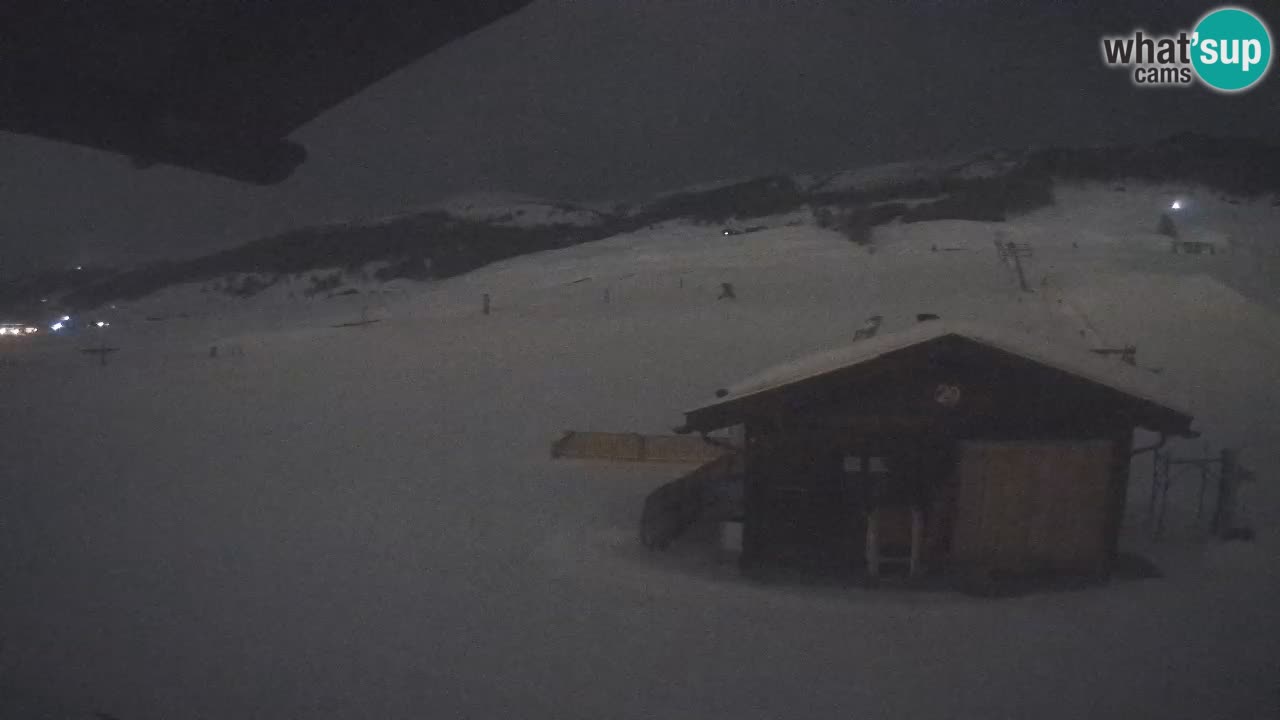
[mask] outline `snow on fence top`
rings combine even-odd
[[[727,393],[686,412],[691,413],[828,374],[873,360],[889,353],[950,335],[960,336],[1058,370],[1114,389],[1188,416],[1187,403],[1149,371],[1091,353],[1085,348],[1068,344],[1060,340],[1023,331],[968,322],[934,320],[920,323],[898,332],[879,335],[826,351],[809,355],[775,366],[727,388]]]

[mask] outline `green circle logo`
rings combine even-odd
[[[1271,36],[1265,23],[1255,14],[1239,8],[1229,7],[1215,10],[1204,16],[1194,30],[1192,63],[1201,80],[1211,88],[1224,92],[1238,92],[1248,89],[1263,79],[1270,65],[1272,52]]]

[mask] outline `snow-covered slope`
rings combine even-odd
[[[1059,187],[1059,204],[1004,224],[952,221],[878,227],[870,249],[813,226],[779,226],[727,237],[717,227],[675,222],[589,244],[507,260],[447,281],[401,284],[370,325],[332,327],[361,316],[369,294],[290,299],[285,285],[245,300],[212,301],[192,287],[117,312],[169,314],[205,302],[207,314],[174,321],[119,322],[103,338],[118,350],[104,368],[79,352],[86,338],[54,338],[0,355],[0,434],[7,446],[0,467],[0,717],[109,714],[125,719],[316,717],[728,718],[965,717],[1269,717],[1276,711],[1276,658],[1280,656],[1275,491],[1268,481],[1280,471],[1280,325],[1265,289],[1276,287],[1267,259],[1280,211],[1267,204],[1230,205],[1236,252],[1214,257],[1172,255],[1152,232],[1169,189],[1130,186],[1122,194],[1109,186]],[[1146,543],[1135,526],[1124,543],[1153,557],[1168,577],[1072,593],[985,602],[954,595],[754,586],[725,566],[694,565],[639,549],[633,534],[642,497],[678,469],[552,462],[547,444],[566,428],[663,432],[714,390],[794,357],[846,343],[871,314],[884,316],[883,333],[912,326],[919,312],[1078,339],[1080,346],[1137,344],[1139,365],[1179,388],[1211,447],[1236,446],[1261,479],[1248,501],[1259,539],[1253,544]],[[996,240],[1028,243],[1028,294],[993,249]],[[737,301],[716,300],[722,283],[734,283]]]

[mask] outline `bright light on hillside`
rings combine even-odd
[[[1171,209],[1176,211],[1182,209],[1182,202],[1175,200],[1171,205]]]

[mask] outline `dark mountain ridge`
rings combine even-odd
[[[7,282],[0,294],[0,307],[17,311],[38,309],[41,300],[58,295],[60,307],[83,311],[114,301],[141,298],[171,285],[206,281],[235,274],[254,274],[255,280],[221,283],[224,293],[251,296],[286,276],[338,268],[352,273],[376,262],[375,278],[386,281],[398,278],[420,281],[453,277],[505,258],[595,241],[674,219],[711,224],[811,209],[818,224],[839,230],[855,242],[869,242],[871,227],[893,221],[910,222],[949,219],[999,221],[1052,203],[1054,181],[1139,181],[1196,185],[1247,198],[1280,191],[1280,148],[1252,140],[1183,133],[1148,145],[986,152],[956,163],[923,165],[918,172],[843,185],[830,180],[808,183],[789,175],[767,176],[700,190],[679,191],[633,207],[620,206],[609,212],[586,211],[564,203],[550,205],[561,211],[590,213],[592,222],[561,223],[553,213],[545,222],[512,224],[510,215],[476,219],[436,208],[380,221],[363,221],[298,229],[253,241],[231,249],[188,260],[150,263],[124,270],[97,268],[75,271],[50,271]]]

